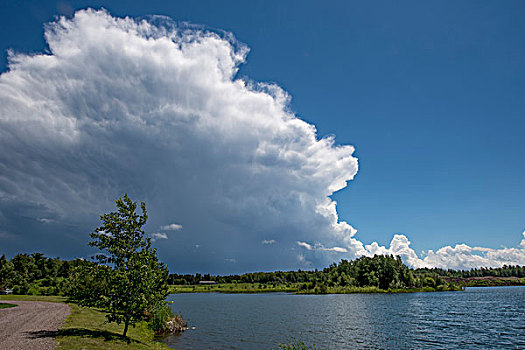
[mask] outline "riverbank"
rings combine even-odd
[[[514,286],[525,286],[525,278],[513,277],[504,277],[487,276],[483,277],[456,278],[444,278],[448,282],[457,285],[465,287],[479,287]]]
[[[226,283],[222,284],[190,285],[169,285],[169,294],[190,293],[225,293],[236,294],[265,293],[273,293],[277,292],[294,293],[299,290],[299,284],[281,285],[270,285],[255,283]]]
[[[106,319],[104,313],[96,309],[92,308],[81,307],[73,303],[67,303],[66,298],[56,296],[1,295],[0,300],[13,300],[15,305],[16,300],[27,301],[42,301],[64,303],[68,305],[71,309],[71,313],[67,318],[65,322],[56,333],[55,344],[57,350],[66,350],[87,349],[100,350],[107,349],[112,350],[137,349],[143,350],[147,349],[162,350],[170,349],[164,344],[156,341],[152,330],[148,328],[146,322],[141,322],[134,328],[130,328],[128,332],[128,337],[122,337],[123,326],[112,323],[105,323]]]
[[[272,293],[279,292],[301,294],[343,294],[366,293],[406,293],[425,292],[448,291],[460,291],[464,288],[458,285],[444,285],[436,287],[409,288],[401,289],[381,289],[377,287],[334,287],[318,286],[311,289],[304,289],[304,284],[298,283],[286,285],[270,285],[255,283],[234,283],[235,284],[189,285],[170,285],[169,290],[170,294],[188,293],[216,293],[239,294],[266,293]]]

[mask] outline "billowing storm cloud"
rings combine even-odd
[[[464,257],[452,263],[461,266],[507,261],[500,254],[513,254],[509,261],[525,264],[524,247],[505,252],[460,246],[443,248],[420,259],[410,247],[406,237],[396,235],[389,249],[374,244],[365,246],[355,236],[356,230],[338,218],[336,204],[329,196],[345,187],[358,171],[358,163],[351,145],[337,145],[332,137],[319,138],[314,126],[298,118],[289,108],[289,96],[275,84],[256,83],[236,76],[238,68],[246,59],[248,48],[234,39],[232,35],[175,23],[161,16],[145,19],[115,18],[105,11],[83,10],[70,19],[62,18],[46,26],[45,37],[49,48],[47,53],[29,55],[10,53],[8,70],[0,77],[0,232],[7,250],[43,250],[52,254],[69,250],[73,254],[85,254],[78,247],[87,240],[87,234],[96,227],[98,215],[113,209],[113,200],[128,192],[133,199],[146,201],[149,212],[148,230],[158,245],[161,258],[177,271],[231,272],[288,268],[321,267],[335,260],[377,253],[398,253],[412,266],[442,265],[448,256]],[[480,252],[485,260],[475,260]]]

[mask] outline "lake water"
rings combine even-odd
[[[279,343],[290,343],[294,338],[324,349],[525,349],[525,287],[492,287],[488,288],[468,288],[462,292],[387,294],[310,295],[293,295],[281,293],[263,294],[184,294],[170,295],[168,300],[174,301],[173,310],[182,315],[192,329],[188,330],[181,335],[168,337],[165,341],[170,347],[180,350],[213,349],[277,349]]]

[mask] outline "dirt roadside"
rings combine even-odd
[[[0,303],[7,303],[19,305],[16,307],[0,309],[0,349],[13,350],[26,350],[54,349],[54,339],[58,329],[63,323],[71,311],[68,305],[61,303],[57,303],[34,301],[17,301],[1,300]]]

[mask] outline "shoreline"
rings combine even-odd
[[[429,287],[398,289],[381,289],[377,287],[331,287],[303,290],[298,286],[289,286],[265,288],[251,284],[245,284],[233,289],[231,285],[225,285],[217,284],[215,285],[196,285],[186,286],[169,285],[169,294],[202,293],[244,294],[286,293],[300,295],[314,295],[337,294],[378,294],[411,293],[432,292],[459,291],[465,290],[463,286],[447,286]]]

